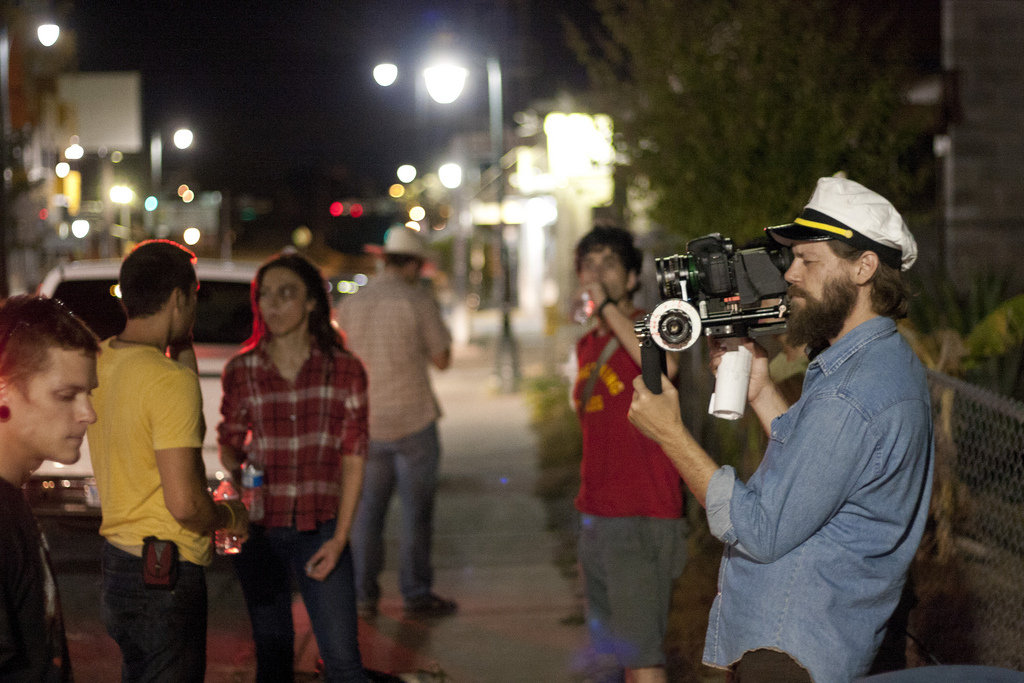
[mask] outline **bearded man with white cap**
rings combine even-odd
[[[792,248],[794,260],[785,275],[792,303],[787,332],[790,345],[806,347],[810,358],[800,399],[790,407],[769,377],[766,352],[750,339],[742,341],[754,355],[747,398],[771,440],[759,467],[746,483],[729,466],[718,466],[681,423],[676,392],[666,379],[658,396],[637,380],[629,419],[661,445],[707,512],[710,531],[725,544],[717,594],[710,613],[704,653],[705,664],[730,670],[733,681],[787,680],[845,683],[868,672],[899,598],[926,522],[932,485],[933,445],[930,401],[924,368],[896,329],[895,320],[907,314],[907,291],[900,274],[916,260],[916,243],[896,209],[882,196],[844,177],[821,178],[807,206],[793,223],[766,229],[771,238]],[[713,343],[712,368],[717,368],[723,351]]]
[[[377,579],[385,564],[383,534],[391,493],[397,489],[401,505],[401,523],[399,585],[407,615],[433,617],[455,613],[457,603],[434,594],[431,555],[433,516],[440,452],[437,424],[441,412],[430,382],[428,367],[445,370],[451,362],[451,338],[434,297],[418,283],[427,254],[427,244],[417,232],[398,224],[385,234],[383,272],[358,292],[343,299],[336,312],[351,349],[364,363],[368,376],[370,440],[361,495],[352,530],[352,542],[358,613],[364,620],[376,617],[381,590]]]

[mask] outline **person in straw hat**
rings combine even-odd
[[[369,385],[369,448],[362,492],[352,532],[358,611],[363,620],[376,617],[381,591],[378,578],[384,564],[383,530],[391,496],[396,487],[401,503],[401,525],[399,586],[408,616],[439,617],[456,612],[456,602],[434,594],[431,555],[434,507],[440,451],[437,424],[441,411],[429,379],[429,367],[445,370],[451,363],[451,335],[442,319],[439,306],[429,292],[419,286],[420,273],[427,258],[427,244],[417,232],[400,225],[391,228],[385,236],[383,272],[355,294],[345,297],[337,308],[338,320],[354,353],[365,363]]]

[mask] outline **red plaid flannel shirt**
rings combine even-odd
[[[349,353],[339,352],[326,356],[315,345],[293,384],[281,378],[261,343],[257,348],[237,355],[230,360],[223,371],[222,421],[218,428],[218,442],[246,453],[246,458],[262,466],[264,471],[264,517],[260,524],[269,527],[291,526],[301,531],[316,529],[316,523],[336,518],[338,509],[341,460],[343,455],[366,456],[368,441],[367,377],[362,363]]]

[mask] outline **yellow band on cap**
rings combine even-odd
[[[837,234],[847,239],[851,239],[854,234],[852,230],[844,229],[824,223],[812,221],[798,217],[793,221],[797,224]]]

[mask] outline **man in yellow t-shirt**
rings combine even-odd
[[[94,404],[99,419],[87,432],[104,517],[99,532],[104,536],[102,614],[107,629],[122,651],[122,669],[124,680],[203,680],[205,672],[207,598],[204,567],[211,562],[211,534],[220,528],[245,538],[249,526],[244,506],[238,501],[214,503],[207,489],[201,453],[203,435],[202,402],[191,335],[195,316],[198,284],[190,251],[170,241],[152,240],[139,244],[123,261],[120,273],[121,300],[128,319],[123,332],[102,342]],[[143,583],[142,554],[144,539],[150,536],[175,543],[180,556],[174,591],[151,587]]]

